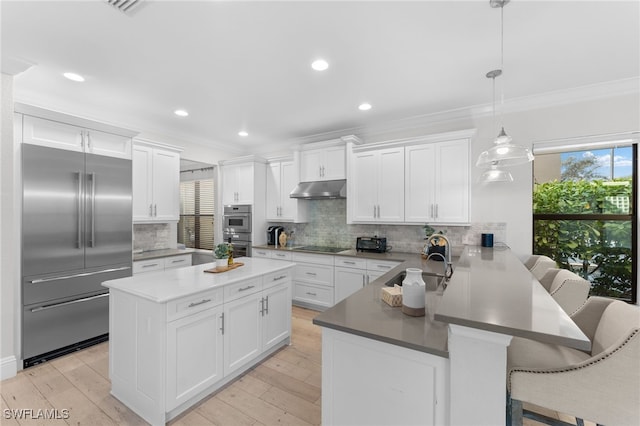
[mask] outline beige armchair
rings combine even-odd
[[[550,268],[539,281],[544,288],[549,292],[554,299],[563,309],[570,316],[574,314],[587,300],[591,286],[590,282],[570,271],[562,269]]]
[[[544,276],[548,269],[553,268],[557,268],[556,262],[552,259],[546,256],[542,255],[531,255],[524,263],[525,267],[539,280]]]
[[[640,425],[640,307],[620,301],[599,297],[591,297],[583,307],[571,317],[592,342],[592,351],[588,353],[562,346],[542,343],[522,338],[513,338],[507,353],[507,387],[510,397],[507,416],[511,419],[512,425],[522,425],[522,402],[526,402],[570,415],[607,425]]]

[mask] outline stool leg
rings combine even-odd
[[[576,417],[576,425],[579,426],[584,426],[584,422],[583,419],[579,418]]]
[[[523,413],[522,402],[519,400],[513,399],[507,394],[507,411],[506,415],[507,421],[507,426],[523,426]]]

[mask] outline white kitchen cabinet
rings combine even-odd
[[[81,127],[63,122],[25,115],[23,121],[23,142],[48,147],[112,157],[128,159],[132,159],[132,141],[131,137],[106,132],[94,129]]]
[[[287,277],[288,282],[284,282],[263,291],[263,304],[262,308],[263,312],[262,337],[262,352],[275,346],[289,335],[291,328],[291,303],[292,297],[290,276]],[[279,274],[276,279],[283,276]],[[267,281],[265,277],[265,287]],[[280,282],[281,278],[275,282]]]
[[[213,385],[224,377],[223,362],[222,307],[219,306],[167,323],[167,375],[166,408],[170,411]]]
[[[271,221],[289,222],[300,223],[306,221],[307,204],[289,197],[292,190],[296,187],[300,180],[298,170],[295,162],[291,160],[285,161],[274,161],[269,163],[267,167],[266,186],[266,220]]]
[[[448,224],[469,223],[469,202],[470,196],[469,165],[469,139],[463,139],[455,140],[405,147],[405,223],[437,223]]]
[[[192,265],[192,254],[188,254],[173,256],[169,256],[162,258],[156,258],[144,260],[138,260],[133,262],[133,274],[136,274],[184,267]]]
[[[346,158],[344,145],[339,146],[332,146],[320,149],[307,150],[300,153],[301,165],[301,175],[300,181],[304,182],[315,181],[336,180],[345,179],[346,175],[345,170]]]
[[[351,222],[399,223],[404,221],[404,147],[393,147],[384,149],[355,152],[352,157],[351,186],[347,201],[350,205]]]
[[[240,298],[229,303],[225,303],[223,323],[224,335],[224,374],[227,375],[237,370],[254,358],[261,352],[262,342],[262,324],[261,307],[262,297],[261,293],[257,292]]]
[[[293,280],[294,281],[293,300],[294,304],[309,308],[323,310],[333,306],[334,302],[334,256],[329,255],[293,252],[292,261],[296,263]]]
[[[222,167],[222,194],[223,204],[227,205],[232,204],[252,204],[254,200],[254,164],[249,162],[242,164],[238,164],[226,165]]]
[[[133,148],[133,171],[132,184],[133,206],[133,221],[141,223],[179,221],[179,178],[180,156],[179,151],[165,147],[154,146],[150,144],[136,141]]]
[[[366,270],[341,267],[335,267],[335,302],[336,304],[362,288],[367,284],[367,275]]]

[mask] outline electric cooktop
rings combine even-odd
[[[335,247],[315,246],[305,246],[297,248],[298,250],[309,251],[321,252],[328,253],[336,253],[344,251],[349,249]]]

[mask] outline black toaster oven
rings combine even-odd
[[[384,237],[357,237],[356,247],[356,251],[367,252],[372,252],[383,253],[387,251],[387,239]]]

